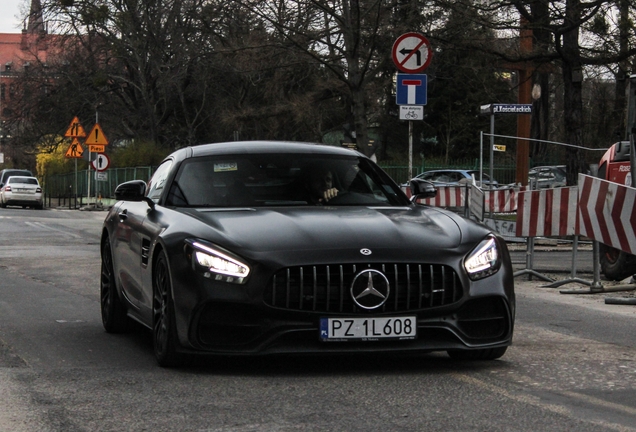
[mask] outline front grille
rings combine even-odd
[[[277,308],[291,310],[319,312],[354,312],[359,311],[350,294],[350,287],[355,275],[366,269],[374,269],[383,272],[389,281],[391,289],[388,299],[382,307],[371,312],[400,312],[426,309],[451,304],[459,300],[464,292],[459,277],[451,267],[443,265],[409,264],[349,264],[290,267],[277,272],[269,282],[264,295],[264,300],[267,305]]]

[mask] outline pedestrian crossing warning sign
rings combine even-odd
[[[75,117],[70,124],[69,127],[64,135],[66,137],[76,138],[77,137],[85,137],[86,135],[85,131],[79,121],[78,117]]]
[[[74,138],[65,155],[66,158],[82,158],[82,157],[84,150],[77,138]]]
[[[101,128],[99,124],[96,123],[86,138],[85,143],[88,145],[108,145],[108,141]]]

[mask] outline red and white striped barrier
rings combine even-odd
[[[510,188],[508,189],[484,190],[485,196],[485,205],[484,212],[502,213],[515,212],[517,208],[517,197],[519,189]],[[418,200],[418,203],[439,207],[463,207],[467,204],[466,197],[466,193],[470,194],[470,189],[465,186],[439,186],[435,197]],[[406,187],[405,191],[410,198],[410,188]]]
[[[524,191],[519,194],[517,213],[516,235],[520,237],[538,237],[565,236],[574,235],[576,230],[578,187],[567,187],[563,188],[547,189],[531,191]]]
[[[636,236],[634,230],[636,223],[636,189],[616,183],[584,175],[579,173],[579,207],[578,234],[582,235],[631,254],[636,254]]]
[[[506,213],[515,212],[517,209],[517,197],[521,190],[525,190],[525,188],[519,189],[509,188],[511,189],[485,190],[485,212],[502,213]]]
[[[466,204],[466,193],[469,192],[465,186],[439,186],[441,187],[436,187],[437,193],[435,197],[418,200],[419,203],[421,203],[438,207],[464,207]]]

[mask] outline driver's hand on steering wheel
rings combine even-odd
[[[337,196],[338,192],[339,191],[335,188],[330,188],[323,191],[322,197],[320,201],[326,202],[333,198]]]

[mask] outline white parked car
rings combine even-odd
[[[20,176],[11,176],[0,190],[0,206],[4,208],[8,205],[16,206],[29,207],[39,209],[43,209],[43,196],[42,189],[36,177]]]

